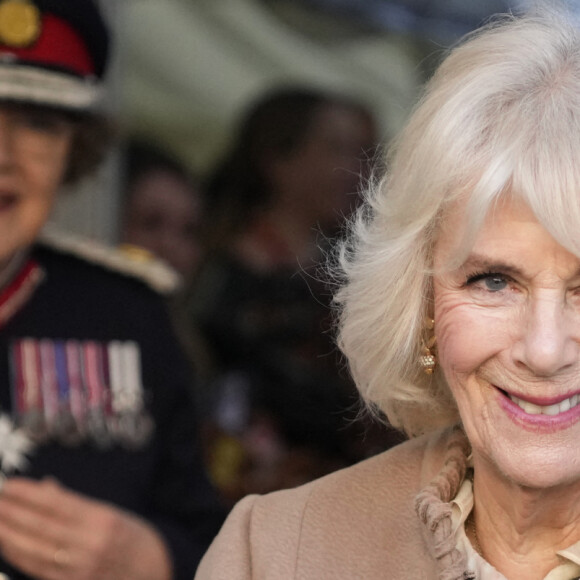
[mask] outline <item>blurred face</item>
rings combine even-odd
[[[69,152],[74,131],[73,123],[63,114],[49,110],[33,107],[0,105],[0,265],[6,262],[15,252],[31,244],[48,218],[55,201],[57,191],[62,181],[67,168]]]
[[[198,233],[201,217],[201,208],[197,192],[193,191],[191,185],[175,174],[164,170],[155,170],[144,175],[135,183],[125,210],[125,221],[122,237],[124,242],[145,248],[168,263],[186,279],[190,278],[199,262],[200,248]]]
[[[473,447],[475,466],[491,474],[523,486],[542,488],[580,482],[580,313],[580,260],[557,243],[538,222],[527,206],[521,203],[505,201],[484,224],[467,259],[459,268],[434,276],[435,326],[440,364],[456,400],[463,423]],[[450,219],[435,248],[435,267],[443,267],[460,242],[461,214]]]
[[[353,210],[358,202],[358,193],[361,176],[365,173],[367,165],[365,155],[371,154],[376,142],[375,128],[371,118],[356,110],[341,105],[332,105],[321,109],[316,116],[302,146],[297,150],[276,160],[272,169],[272,178],[276,192],[288,204],[296,203],[304,211],[308,211],[323,225],[332,225]]]

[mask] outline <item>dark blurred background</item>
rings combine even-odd
[[[335,90],[362,100],[375,112],[383,142],[387,140],[400,128],[414,102],[420,86],[439,59],[442,51],[463,35],[486,21],[494,13],[520,9],[525,0],[124,0],[101,0],[117,33],[116,65],[110,77],[112,92],[109,106],[119,117],[124,131],[158,141],[173,151],[199,175],[207,171],[230,143],[232,128],[250,103],[271,86],[295,82]],[[59,225],[110,242],[116,241],[118,198],[99,194],[104,184],[112,192],[118,190],[118,165],[114,155],[95,183],[85,184],[83,195],[65,199],[53,218]]]

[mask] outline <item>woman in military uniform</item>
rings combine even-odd
[[[173,333],[158,288],[168,279],[156,277],[154,266],[143,268],[95,245],[40,235],[61,185],[81,177],[96,164],[105,148],[107,124],[99,110],[109,43],[107,29],[92,0],[0,0],[0,471],[0,569],[7,579],[191,579],[199,559],[222,522],[221,510],[203,471],[196,448],[196,429],[191,401],[190,371]]]

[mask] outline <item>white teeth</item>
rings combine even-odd
[[[510,399],[528,414],[533,415],[541,414],[553,416],[564,412],[578,405],[579,399],[579,395],[576,394],[571,397],[560,402],[561,403],[545,406],[541,406],[522,400],[515,396],[509,395]]]
[[[560,405],[558,404],[554,404],[556,405],[552,405],[544,407],[542,411],[544,415],[556,415],[560,413]]]
[[[523,405],[519,405],[529,414],[535,415],[539,414],[542,414],[542,407],[539,406],[529,402],[523,402],[522,400]]]

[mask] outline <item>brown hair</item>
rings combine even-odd
[[[117,134],[117,126],[109,117],[103,114],[81,114],[74,117],[76,123],[67,172],[64,179],[64,183],[73,184],[95,171],[104,158]]]

